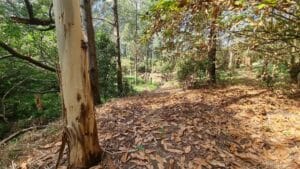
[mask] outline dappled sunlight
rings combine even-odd
[[[99,136],[101,145],[113,156],[115,163],[123,169],[133,165],[137,168],[160,168],[175,167],[195,168],[201,165],[207,168],[215,167],[236,168],[299,168],[299,153],[298,149],[299,143],[299,120],[300,116],[299,102],[287,99],[284,95],[278,94],[262,89],[255,89],[244,86],[235,86],[226,88],[212,90],[204,89],[183,91],[179,90],[157,93],[149,93],[106,104],[98,111]]]

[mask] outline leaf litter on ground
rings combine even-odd
[[[295,169],[300,168],[300,102],[299,98],[291,99],[280,91],[274,91],[253,87],[239,85],[230,87],[190,90],[185,91],[180,89],[162,90],[155,92],[146,92],[137,96],[128,97],[115,100],[97,108],[97,121],[99,138],[102,148],[111,154],[111,162],[118,168],[172,169],[231,168],[284,168]],[[43,154],[55,153],[59,147],[60,141],[57,136],[55,141],[37,144],[34,153],[26,152],[18,158],[17,164],[28,167],[45,165],[52,166],[57,158],[57,154],[50,156],[46,159],[41,159],[38,163],[33,161]],[[67,160],[64,160],[62,166],[66,165]]]

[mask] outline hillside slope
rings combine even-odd
[[[154,92],[145,92],[137,96],[117,99],[97,108],[97,121],[99,133],[100,144],[111,157],[112,161],[117,168],[157,168],[161,169],[194,168],[246,168],[288,168],[292,169],[300,168],[300,98],[290,98],[278,91],[270,91],[249,86],[239,86],[230,87],[189,90],[184,91],[179,89],[161,90]],[[48,128],[41,131],[33,131],[28,133],[1,149],[2,158],[6,157],[6,163],[18,165],[24,168],[52,168],[55,164],[60,143],[59,123],[54,123]],[[19,148],[19,153],[15,155],[16,160],[12,161],[8,154],[15,152],[13,148]],[[66,166],[66,152],[61,166]]]

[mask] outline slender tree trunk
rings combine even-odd
[[[66,141],[69,148],[69,168],[87,168],[99,162],[101,153],[102,151],[99,145],[96,126],[94,104],[89,73],[89,54],[90,54],[88,38],[85,34],[82,25],[85,23],[84,18],[80,18],[80,1],[68,0],[54,0],[54,6],[56,29],[61,75],[61,87],[62,93],[65,124]]]
[[[262,68],[261,77],[262,77],[268,74],[268,71],[269,59],[267,56],[265,59],[264,57],[263,67]]]
[[[118,0],[114,0],[114,5],[113,9],[114,13],[114,31],[116,38],[116,43],[117,61],[117,83],[119,95],[122,95],[123,93],[122,73],[121,59],[120,38],[119,25],[118,8]]]
[[[216,60],[217,42],[217,36],[218,32],[217,27],[217,19],[219,15],[220,11],[219,7],[218,6],[214,6],[213,11],[212,18],[212,22],[210,27],[209,42],[208,60],[209,61],[208,70],[209,79],[211,83],[215,84],[216,82]]]
[[[292,47],[292,51],[291,55],[290,64],[292,67],[294,65],[296,61],[295,60],[295,56],[296,48],[294,47]],[[294,39],[293,44],[295,46],[297,46],[297,42],[296,39]]]
[[[228,68],[230,71],[234,70],[235,65],[234,64],[234,55],[232,51],[231,50],[230,48],[229,51],[229,61]]]
[[[136,25],[135,30],[135,46],[136,44],[135,49],[135,86],[137,83],[137,69],[138,55],[137,40],[138,36],[137,38],[138,34],[138,0],[135,0],[136,9],[135,18],[136,23],[135,27]]]
[[[96,47],[95,42],[94,29],[92,20],[91,1],[89,0],[80,0],[81,9],[82,25],[84,33],[84,36],[86,36],[88,40],[87,43],[88,47],[89,67],[89,74],[91,82],[91,87],[93,92],[93,96],[94,104],[96,104],[96,105],[101,103],[99,87],[99,77],[97,64]]]

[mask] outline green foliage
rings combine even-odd
[[[102,32],[98,32],[96,36],[96,45],[98,60],[99,75],[100,87],[100,94],[103,100],[105,101],[109,99],[109,98],[116,97],[118,96],[117,85],[117,72],[115,59],[116,55],[116,48],[114,43],[109,39],[108,35]]]
[[[7,133],[9,130],[9,125],[5,123],[0,123],[0,139],[4,137],[5,133]]]
[[[135,77],[131,76],[125,76],[124,79],[125,79],[127,83],[127,85],[124,85],[129,87],[127,90],[129,91],[127,92],[130,96],[130,94],[135,94],[139,92],[146,91],[152,91],[158,88],[160,86],[156,83],[155,83],[143,80],[143,79],[138,77],[135,84]]]
[[[178,66],[177,75],[177,79],[181,82],[188,80],[192,77],[194,77],[199,80],[201,80],[205,78],[206,74],[205,74],[207,66],[207,60],[196,60],[192,58],[186,58],[179,62]]]
[[[9,122],[14,122],[23,121],[26,119],[33,119],[37,118],[42,119],[42,123],[50,121],[56,119],[60,114],[60,99],[58,93],[59,89],[57,80],[55,74],[33,67],[25,63],[13,58],[9,58],[0,61],[0,94],[1,98],[0,111],[2,114],[5,110],[5,115]],[[43,109],[38,111],[35,101],[35,95],[41,92],[41,101]],[[0,124],[4,125],[3,123],[3,119],[0,119]],[[2,129],[2,133],[8,131],[6,127],[5,130]],[[23,126],[22,125],[18,127],[28,127],[27,125]],[[10,126],[8,124],[8,129]]]
[[[300,72],[300,62],[298,63],[297,63],[291,66],[289,73],[290,73],[290,78],[295,82],[297,82],[297,76]]]

